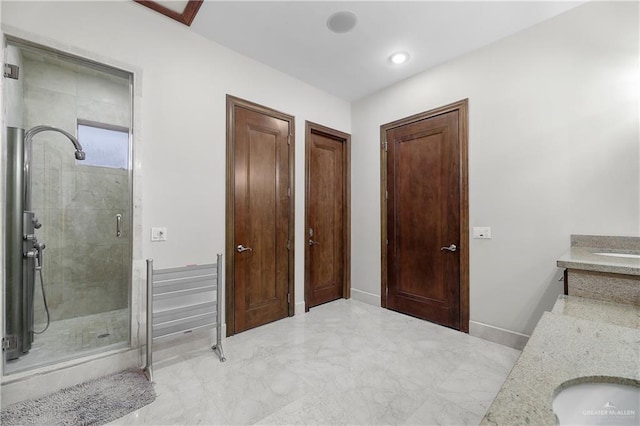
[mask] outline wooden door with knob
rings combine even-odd
[[[383,269],[382,306],[463,331],[468,331],[468,233],[466,107],[466,100],[382,126],[383,222]]]
[[[272,110],[234,97],[228,97],[227,184],[227,288],[227,335],[233,334],[293,315],[292,303],[293,249],[293,211],[292,188],[293,155],[293,117]]]
[[[313,123],[306,122],[306,205],[305,236],[306,240],[305,259],[305,309],[337,299],[350,297],[349,278],[349,228],[349,151],[350,135]]]

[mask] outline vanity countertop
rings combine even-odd
[[[638,326],[639,308],[569,296],[560,296],[552,312],[544,313],[522,353],[481,423],[483,425],[555,425],[556,421],[552,408],[553,399],[567,381],[577,384],[582,380],[586,382],[597,381],[597,377],[622,377],[636,382],[640,381],[640,330]]]
[[[640,276],[640,237],[618,236],[578,235],[571,235],[570,244],[570,251],[563,255],[557,262],[557,267],[598,272]],[[634,255],[637,257],[624,257],[624,255]]]
[[[616,303],[575,296],[560,295],[557,300],[551,312],[556,314],[560,314],[592,321],[597,321],[630,328],[640,329],[640,307],[632,305]]]
[[[596,253],[612,253],[616,254],[620,253],[640,255],[640,251],[631,250],[621,251],[592,247],[572,247],[569,252],[563,255],[557,262],[557,267],[572,269],[629,275],[640,275],[640,258],[632,258],[608,256]]]

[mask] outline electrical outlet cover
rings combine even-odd
[[[165,241],[167,240],[167,228],[163,227],[152,227],[151,230],[151,240],[152,242]]]
[[[491,239],[491,227],[473,227],[473,238],[476,239]]]

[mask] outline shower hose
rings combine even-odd
[[[42,271],[42,269],[41,265],[37,265],[39,266],[37,269],[39,273],[41,287],[43,300],[47,318],[47,322],[45,328],[40,331],[32,330],[34,334],[41,334],[45,332],[49,327],[50,323],[50,314],[47,301],[46,296]]]

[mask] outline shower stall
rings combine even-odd
[[[126,346],[130,342],[132,180],[131,166],[132,76],[127,72],[19,40],[9,39],[5,48],[4,103],[6,109],[4,139],[4,249],[5,255],[3,361],[6,375]]]

